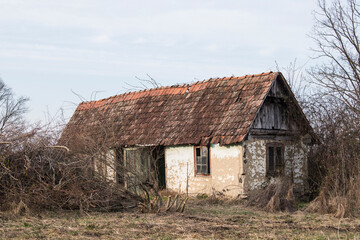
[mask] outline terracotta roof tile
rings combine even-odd
[[[248,75],[241,77],[216,78],[189,84],[157,88],[135,92],[131,92],[96,101],[80,103],[64,131],[61,140],[64,144],[71,146],[71,142],[76,141],[76,137],[83,133],[91,136],[98,141],[104,142],[110,146],[119,145],[153,145],[202,144],[216,143],[225,144],[231,144],[243,141],[258,111],[278,73],[269,72],[256,75]]]

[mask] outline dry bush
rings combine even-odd
[[[139,202],[149,203],[151,195],[157,193],[152,181],[127,182],[127,187],[122,183],[118,183],[116,179],[111,179],[95,169],[95,158],[97,163],[114,172],[125,175],[131,172],[135,179],[140,177],[133,171],[98,156],[103,156],[109,149],[107,144],[97,141],[97,137],[78,134],[70,149],[64,146],[57,146],[60,133],[62,129],[51,126],[34,128],[27,134],[18,134],[19,138],[9,144],[0,145],[1,149],[0,164],[0,210],[10,210],[17,214],[37,210],[55,210],[64,209],[86,211],[92,210],[103,211],[116,211],[136,208]]]
[[[20,215],[30,211],[39,210],[77,209],[83,211],[93,210],[104,211],[116,211],[138,207],[139,202],[146,204],[150,202],[150,195],[157,194],[156,187],[154,183],[156,179],[149,179],[145,181],[127,182],[126,188],[124,182],[118,183],[117,179],[111,179],[101,173],[96,167],[95,161],[100,165],[120,175],[124,176],[131,173],[134,179],[141,179],[138,173],[114,163],[103,157],[109,150],[110,146],[114,146],[113,133],[114,129],[110,126],[104,125],[104,117],[102,112],[90,112],[94,123],[80,128],[71,129],[66,137],[60,138],[65,122],[52,122],[43,126],[28,126],[22,115],[26,110],[24,98],[14,99],[11,90],[0,81],[0,102],[6,102],[0,106],[0,210],[10,210],[16,215]],[[65,146],[59,146],[68,139],[73,139]],[[148,153],[153,155],[155,150]]]
[[[359,175],[360,169],[360,130],[359,117],[345,106],[330,98],[325,101],[314,101],[314,108],[311,116],[314,120],[315,124],[315,129],[321,139],[321,144],[313,147],[310,153],[310,163],[311,168],[309,170],[310,182],[316,191],[317,195],[307,210],[312,212],[331,213],[338,217],[355,216],[359,215],[360,211],[360,179]]]
[[[291,211],[295,210],[294,203],[295,205],[295,200],[293,192],[293,185],[290,178],[286,177],[279,177],[274,179],[274,182],[267,186],[265,189],[254,191],[251,193],[247,201],[247,206],[253,206],[260,209],[271,212],[284,211]]]
[[[219,191],[214,188],[212,188],[212,190],[210,194],[200,193],[196,195],[196,199],[195,204],[200,205],[223,205],[234,204],[232,203],[236,201],[234,198],[227,197],[224,193],[223,191]]]
[[[73,153],[69,153],[63,148],[49,148],[49,142],[45,141],[46,137],[37,136],[38,139],[30,142],[29,138],[23,146],[17,146],[16,150],[8,151],[8,154],[0,159],[0,201],[2,210],[16,209],[23,205],[32,210],[37,210],[48,209],[52,210],[59,209],[73,209],[86,210],[93,209],[109,211],[112,210],[119,210],[137,206],[138,201],[142,200],[141,197],[129,191],[122,186],[102,178],[94,173],[92,167],[92,158],[88,155]]]
[[[64,146],[58,146],[58,140],[59,132],[55,131],[53,125],[48,128],[42,127],[31,130],[31,134],[27,134],[20,140],[9,145],[0,145],[2,152],[0,159],[0,210],[10,210],[17,215],[36,210],[55,210],[64,209],[86,211],[92,210],[103,211],[117,211],[138,208],[139,202],[146,206],[151,204],[151,196],[160,196],[157,191],[156,180],[150,177],[140,181],[136,179],[143,179],[139,172],[129,169],[115,161],[110,161],[104,156],[109,151],[108,142],[99,142],[97,137],[81,134],[76,134],[73,144],[69,144],[70,149]],[[116,178],[108,178],[107,173],[108,169],[115,173]],[[130,173],[134,181],[127,180],[126,187],[124,183],[124,176],[128,176]],[[154,151],[149,151],[149,154],[154,155]],[[116,158],[122,156],[112,156]],[[100,164],[103,169],[99,169]]]
[[[149,173],[145,176],[138,170],[139,166],[125,167],[122,147],[116,141],[116,127],[108,118],[104,111],[95,108],[89,109],[82,116],[84,121],[69,128],[69,123],[63,132],[64,121],[58,123],[52,122],[44,126],[29,126],[24,119],[23,115],[27,110],[25,105],[27,98],[15,98],[11,90],[0,79],[0,210],[10,210],[17,215],[36,210],[77,209],[83,211],[93,210],[110,211],[116,211],[138,207],[139,202],[145,206],[151,206],[153,195],[162,200],[157,190],[159,189],[157,176],[159,160],[164,155],[163,148],[158,146],[146,148],[150,164]],[[136,157],[135,163],[141,162],[143,153]],[[157,84],[153,78],[149,80],[142,80],[148,83]],[[58,122],[58,117],[50,120]],[[113,155],[108,157],[110,151]]]
[[[60,133],[55,131],[53,125],[47,128],[41,127],[33,129],[27,134],[10,144],[0,145],[2,154],[0,158],[0,210],[10,210],[17,215],[36,210],[55,210],[64,209],[86,211],[92,210],[103,211],[116,211],[137,208],[140,202],[145,205],[151,204],[151,196],[160,196],[157,191],[156,180],[150,177],[145,179],[137,172],[132,169],[128,169],[116,160],[119,156],[113,156],[115,161],[109,161],[105,154],[109,151],[109,141],[98,141],[99,137],[95,136],[84,135],[87,131],[75,134],[72,144],[68,144],[69,148],[57,145]],[[125,187],[123,178],[130,175],[134,181],[127,179]],[[108,169],[115,173],[113,178],[108,177]],[[155,150],[149,152],[150,156],[154,154]],[[92,129],[97,126],[87,126]],[[105,131],[99,133],[107,135]],[[101,128],[104,131],[112,130]]]
[[[340,218],[354,216],[359,216],[360,212],[360,192],[359,188],[360,184],[359,176],[350,177],[347,184],[339,183],[338,174],[336,173],[329,173],[323,182],[321,189],[318,196],[314,199],[306,210],[309,212],[315,212],[325,214],[331,213],[336,217]]]
[[[159,194],[163,197],[168,197],[172,196],[170,197],[175,198],[178,193],[172,190],[168,189],[161,189],[160,191],[159,189]]]
[[[310,184],[317,196],[307,210],[325,213],[332,213],[339,217],[359,215],[360,183],[359,175],[360,169],[360,123],[360,91],[359,46],[360,6],[356,0],[341,1],[337,0],[318,0],[318,9],[314,12],[315,22],[311,36],[315,43],[314,56],[322,60],[309,71],[312,78],[312,82],[316,84],[316,89],[322,98],[310,98],[306,111],[313,125],[316,132],[321,139],[322,143],[312,149],[309,166]]]

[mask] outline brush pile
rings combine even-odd
[[[252,192],[247,202],[247,206],[253,206],[260,209],[271,212],[284,211],[292,211],[295,209],[294,204],[295,204],[295,200],[293,192],[293,186],[290,178],[286,177],[278,177],[280,178],[275,178],[273,183],[268,186],[264,189],[255,191]]]

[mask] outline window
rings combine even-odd
[[[283,174],[284,164],[283,155],[284,157],[284,147],[282,144],[276,143],[271,143],[267,145],[267,175],[270,176],[278,176]]]
[[[206,146],[198,146],[200,147],[195,147],[195,166],[196,164],[195,173],[198,175],[209,175],[210,173],[210,169],[209,152],[209,148]]]
[[[150,162],[150,153],[148,148],[124,148],[124,165],[125,169],[124,180],[125,187],[129,190],[136,193],[140,192],[139,184],[147,181],[149,177],[150,165],[149,160]]]
[[[150,154],[147,148],[127,148],[125,149],[124,150],[124,157],[125,163],[124,165],[129,174],[134,175],[140,180],[145,181],[149,176],[149,160]]]

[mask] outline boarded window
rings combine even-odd
[[[129,148],[124,150],[124,165],[126,174],[125,175],[125,186],[131,190],[136,191],[139,184],[145,181],[149,178],[149,169],[150,163],[149,165],[150,155],[148,148]]]
[[[198,146],[200,147],[195,147],[195,162],[196,168],[195,170],[196,174],[201,175],[209,175],[210,173],[210,169],[209,152],[209,148],[205,146]]]
[[[278,176],[283,174],[284,170],[284,163],[283,159],[284,153],[284,147],[282,144],[276,143],[271,143],[267,145],[267,175],[270,176]]]

